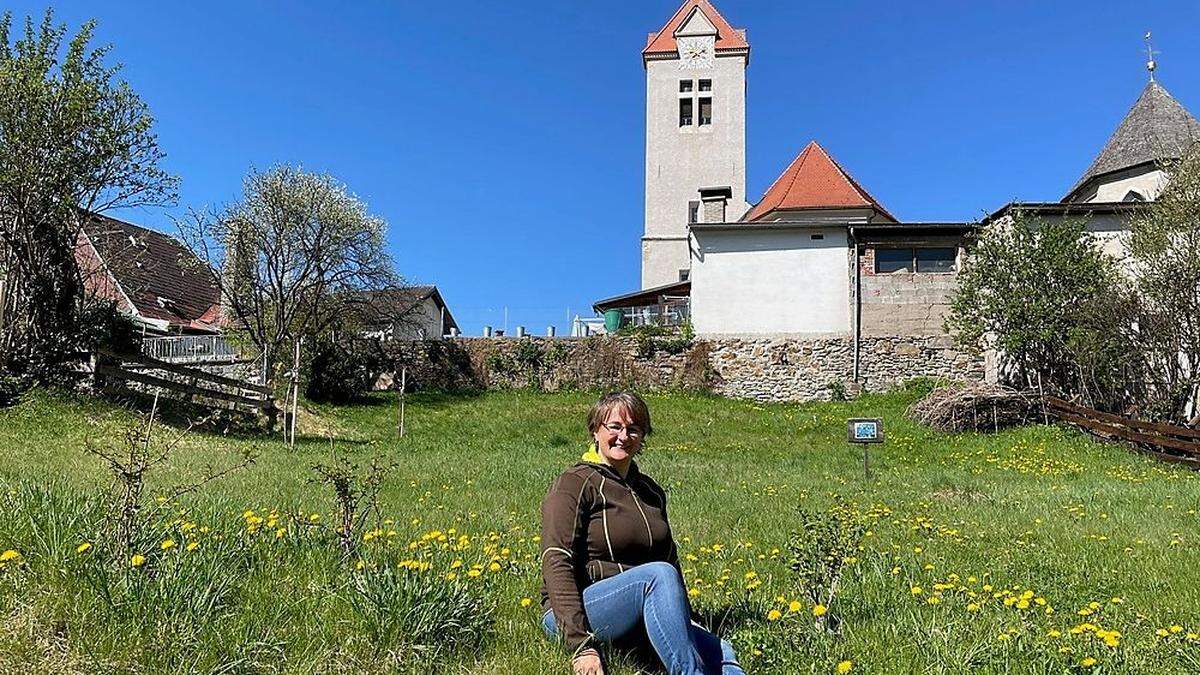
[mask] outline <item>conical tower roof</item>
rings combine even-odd
[[[1148,84],[1097,157],[1063,201],[1071,201],[1093,179],[1103,175],[1144,164],[1181,157],[1194,143],[1200,142],[1200,123],[1164,88],[1152,79]]]

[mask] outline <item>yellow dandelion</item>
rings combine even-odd
[[[827,609],[824,605],[820,604],[816,604],[812,609],[812,613],[814,617],[820,617],[826,614]]]
[[[160,549],[164,551],[168,550],[176,546],[175,540],[171,539],[167,539],[162,541],[160,545]]]
[[[198,547],[200,543],[193,541],[186,545],[186,550],[190,552],[195,551]]]
[[[83,542],[77,546],[76,551],[79,555],[85,553],[92,548],[92,544],[88,542]]]
[[[141,567],[145,563],[146,559],[144,555],[140,554],[133,554],[130,560],[130,565],[133,567]]]
[[[520,604],[522,608],[526,608],[530,606],[533,602],[531,598],[526,597],[521,599]]]
[[[923,589],[919,586],[913,586],[910,590],[913,596],[914,595],[920,595],[923,593]]]
[[[777,621],[782,617],[782,613],[776,609],[771,609],[767,614],[767,619],[770,621]]]
[[[843,675],[850,672],[853,666],[853,662],[850,660],[843,660],[837,664],[835,668],[835,672],[841,675]]]
[[[0,562],[7,562],[19,559],[22,555],[17,551],[12,549],[8,549],[0,553]]]
[[[1085,668],[1089,668],[1097,664],[1097,660],[1092,657],[1088,657],[1081,660],[1079,664],[1080,666]]]

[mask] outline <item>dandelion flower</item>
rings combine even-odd
[[[920,595],[923,593],[923,589],[919,586],[914,586],[910,588],[912,595]]]
[[[788,606],[788,610],[793,613],[800,611],[802,604],[797,600],[792,600]]]
[[[145,563],[146,559],[144,555],[140,554],[133,554],[130,560],[130,565],[133,567],[141,567]]]
[[[768,621],[777,621],[782,617],[782,613],[778,609],[773,609],[768,612],[767,617]]]
[[[1092,657],[1088,657],[1081,660],[1079,665],[1085,668],[1089,668],[1093,666],[1097,663],[1096,659]]]
[[[92,548],[92,544],[88,542],[83,542],[77,546],[76,551],[79,554],[87,553],[86,552]]]
[[[194,541],[186,544],[186,550],[190,552],[195,550],[199,547],[199,542]]]
[[[853,662],[850,660],[843,660],[836,665],[835,672],[839,674],[839,675],[843,675],[850,672],[853,666]]]
[[[19,559],[22,555],[17,551],[12,549],[8,549],[0,553],[0,562],[7,562]]]
[[[521,599],[520,604],[522,608],[528,608],[532,603],[532,599],[527,597]]]
[[[162,541],[160,545],[160,549],[164,551],[168,550],[176,546],[175,540],[171,539],[167,539]]]

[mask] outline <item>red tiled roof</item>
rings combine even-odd
[[[747,222],[759,220],[775,210],[792,210],[872,207],[888,219],[895,220],[879,202],[867,192],[815,141],[811,141],[772,185],[763,197],[746,215],[742,220]]]
[[[690,14],[693,8],[700,8],[718,32],[715,44],[717,50],[749,49],[749,45],[746,38],[744,29],[734,29],[708,0],[686,0],[680,8],[660,31],[650,34],[643,55],[666,53],[673,53],[677,51],[677,45],[674,34]]]

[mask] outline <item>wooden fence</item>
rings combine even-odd
[[[1163,423],[1146,421],[1099,411],[1074,404],[1059,398],[1046,397],[1046,408],[1049,415],[1079,427],[1102,438],[1128,442],[1136,449],[1164,461],[1183,464],[1195,469],[1200,469],[1200,429],[1186,427]]]
[[[273,427],[278,410],[272,391],[267,386],[216,374],[198,368],[165,361],[142,354],[118,354],[101,349],[96,355],[94,371],[98,388],[111,388],[113,381],[124,383],[132,382],[151,387],[157,387],[177,394],[189,401],[217,407],[231,408],[266,415]]]

